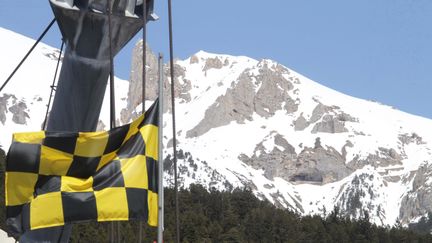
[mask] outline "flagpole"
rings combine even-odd
[[[113,0],[108,0],[108,5],[107,9],[108,17],[108,31],[109,45],[110,71],[109,75],[110,85],[110,129],[112,129],[116,127],[115,122],[116,118],[115,117],[115,93],[114,88],[115,90],[114,79],[114,59],[112,44],[112,6],[111,1]],[[111,224],[111,237],[110,241],[113,243],[116,241],[115,237],[115,233],[119,234],[119,223],[117,222],[112,221]]]
[[[147,60],[146,56],[147,50],[146,52],[147,32],[147,26],[146,28],[147,20],[147,0],[143,0],[143,20],[142,41],[142,114],[145,114],[146,110],[146,103],[145,105],[146,99],[146,74]],[[138,243],[142,243],[143,221],[139,221],[139,239]]]
[[[158,243],[163,243],[164,219],[164,198],[163,175],[163,118],[164,92],[164,88],[163,81],[164,83],[163,68],[163,54],[159,53],[158,63],[159,69],[159,110],[158,139],[159,143],[158,152],[158,169],[159,175],[158,180]]]

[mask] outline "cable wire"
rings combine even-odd
[[[147,0],[143,0],[143,21],[142,42],[142,59],[143,63],[142,78],[142,101],[143,99],[142,108],[142,114],[144,114],[146,109],[145,103],[146,97],[146,76],[147,58],[146,51],[147,53],[147,48],[146,44],[147,38],[147,30],[146,26],[147,20]]]
[[[174,60],[173,41],[172,18],[172,1],[168,0],[168,4],[169,26],[169,39],[170,59],[170,63],[171,85],[171,97],[172,113],[173,135],[173,152],[174,176],[175,198],[175,207],[176,229],[176,243],[180,243],[180,234],[179,211],[178,187],[177,159],[177,151],[176,128],[176,122],[175,107],[174,72]]]
[[[145,114],[145,110],[146,108],[145,104],[146,98],[146,68],[147,64],[146,51],[147,30],[146,26],[147,22],[147,0],[143,0],[143,21],[142,42],[142,114]],[[143,223],[141,220],[139,223],[139,243],[142,243]]]
[[[9,82],[25,61],[35,48],[43,38],[55,22],[55,20],[56,22],[55,17],[45,29],[38,39],[36,41],[34,44],[23,58],[17,66],[9,76],[0,88],[0,92],[4,89]]]

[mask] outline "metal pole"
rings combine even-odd
[[[55,88],[55,84],[57,77],[59,65],[61,61],[61,57],[62,55],[65,42],[62,40],[59,56],[57,63],[53,80],[51,87],[51,89],[48,103],[44,121],[42,127],[43,131],[47,129],[47,122],[49,110],[51,104],[53,93]]]
[[[164,88],[163,81],[164,83],[163,70],[163,56],[160,52],[159,55],[159,109],[158,140],[159,144],[158,157],[158,176],[159,174],[158,181],[158,224],[158,243],[163,243],[164,219],[164,197],[163,174],[163,118],[164,92]]]
[[[169,26],[169,38],[170,60],[170,65],[171,87],[171,98],[172,112],[173,134],[173,152],[174,176],[175,198],[175,205],[176,239],[176,243],[180,243],[180,233],[179,212],[178,186],[177,160],[177,152],[176,145],[177,147],[176,132],[175,107],[175,98],[174,81],[175,83],[174,76],[174,64],[173,41],[172,18],[172,1],[168,0],[168,4]]]
[[[115,114],[115,96],[114,75],[114,63],[113,59],[112,40],[112,25],[111,21],[112,13],[112,9],[111,0],[108,0],[108,5],[109,3],[108,10],[108,15],[109,35],[109,46],[110,66],[110,128],[112,129],[116,127],[115,122],[116,119]]]
[[[146,26],[147,22],[147,0],[143,0],[143,25],[142,50],[142,59],[143,63],[142,68],[142,114],[145,114],[146,109],[145,105],[146,95],[146,68],[147,64],[146,51],[147,30]],[[139,223],[139,243],[142,243],[143,226],[143,222],[141,220]]]
[[[112,24],[111,20],[112,14],[112,7],[111,0],[108,0],[108,7],[107,11],[108,11],[109,39],[109,46],[110,68],[110,127],[111,129],[115,128],[115,93],[114,88],[115,90],[114,81],[114,63],[113,59],[112,40]],[[116,230],[114,229],[117,228],[117,233],[119,233],[119,225],[114,223],[115,222],[111,222],[111,237],[110,241],[114,243],[116,239],[115,234]]]
[[[142,57],[143,61],[142,80],[142,96],[143,100],[142,109],[142,114],[144,114],[146,109],[145,105],[146,95],[146,72],[147,60],[146,55],[147,47],[146,49],[147,31],[146,25],[147,21],[147,0],[143,0],[143,41],[143,46],[142,48],[143,52]]]
[[[43,38],[55,22],[55,17],[46,28],[39,38],[37,40],[24,57],[13,71],[6,80],[0,88],[0,92],[3,90],[8,83],[18,70],[28,57],[35,48]]]

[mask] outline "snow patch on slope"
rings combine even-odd
[[[6,101],[6,123],[0,122],[0,146],[7,150],[10,145],[12,137],[12,133],[41,130],[45,118],[46,108],[51,90],[50,86],[52,83],[59,54],[59,50],[42,43],[40,43],[34,50],[0,95],[0,99],[3,97],[13,95]],[[0,73],[0,80],[5,80],[20,61],[30,47],[34,44],[34,40],[0,27],[0,54],[0,66],[2,71]],[[121,79],[115,78],[116,98],[116,107],[121,108],[126,107],[129,82]],[[24,124],[15,123],[13,118],[14,114],[9,110],[12,106],[19,103],[23,103],[27,107],[23,110],[28,114]],[[100,117],[105,126],[105,129],[109,129],[109,89],[107,89],[105,95]],[[118,118],[120,115],[120,109],[116,109]]]

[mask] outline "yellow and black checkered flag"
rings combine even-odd
[[[108,132],[97,132],[75,133],[51,132],[17,133],[13,137],[13,141],[8,154],[6,165],[6,194],[7,222],[10,233],[14,235],[21,235],[24,231],[63,225],[69,223],[88,221],[108,221],[147,220],[149,225],[157,226],[158,214],[158,100],[146,113],[131,124],[113,129]]]

